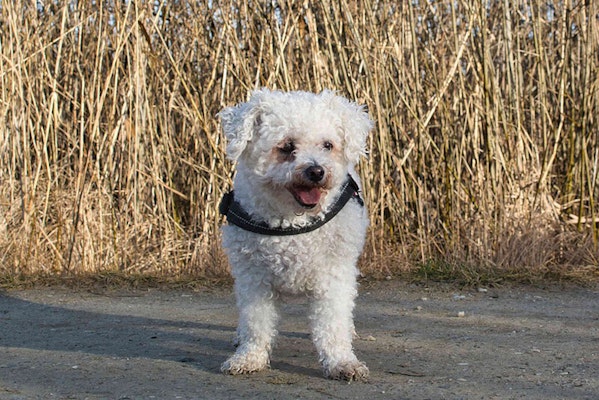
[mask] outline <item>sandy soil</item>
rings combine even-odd
[[[305,304],[297,302],[285,306],[278,343],[272,358],[272,369],[255,375],[237,377],[221,375],[218,367],[232,351],[236,314],[233,295],[229,289],[192,291],[154,290],[130,292],[107,290],[96,293],[55,288],[0,292],[0,399],[419,399],[597,399],[599,395],[599,289],[516,287],[482,290],[436,285],[426,288],[389,281],[371,284],[363,283],[356,310],[356,326],[361,338],[355,341],[357,355],[370,366],[371,376],[369,383],[348,383],[326,380],[322,376],[309,335]]]

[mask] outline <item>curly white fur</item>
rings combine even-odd
[[[230,261],[239,311],[238,346],[236,353],[222,365],[222,371],[231,374],[249,373],[267,368],[273,341],[277,333],[277,302],[282,294],[307,294],[311,300],[310,315],[313,339],[326,376],[336,379],[367,379],[369,369],[357,359],[352,349],[353,313],[358,271],[356,264],[364,244],[368,221],[366,208],[351,200],[331,221],[315,231],[292,236],[266,236],[250,232],[233,225],[223,226],[223,243]],[[235,198],[253,218],[267,222],[272,226],[303,226],[316,216],[322,216],[336,200],[348,173],[359,183],[354,167],[365,150],[366,137],[373,125],[363,108],[329,91],[316,94],[305,92],[285,92],[261,90],[253,92],[248,102],[224,110],[220,113],[223,129],[228,141],[227,154],[232,161],[237,161],[237,171],[234,181]]]

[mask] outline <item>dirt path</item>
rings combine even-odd
[[[0,293],[0,399],[392,399],[597,399],[599,395],[599,291],[591,289],[565,289],[505,288],[482,291],[436,286],[429,289],[392,282],[362,285],[356,312],[356,326],[361,338],[355,342],[357,353],[371,368],[370,383],[345,383],[327,380],[322,377],[309,336],[304,303],[285,305],[278,343],[272,356],[272,370],[250,376],[234,377],[219,374],[219,365],[233,349],[231,345],[236,319],[233,297],[229,290],[108,292],[98,294],[57,289],[41,289]]]

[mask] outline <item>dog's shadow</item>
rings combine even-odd
[[[233,343],[235,338],[236,310],[232,299],[226,298],[216,306],[227,310],[228,316],[216,319],[213,313],[202,314],[202,303],[198,303],[198,311],[184,318],[161,319],[137,316],[135,312],[125,313],[98,312],[52,305],[26,300],[0,293],[0,347],[56,352],[68,358],[70,354],[75,357],[82,353],[114,358],[131,359],[140,358],[179,362],[212,374],[220,374],[220,366],[235,350]],[[305,367],[299,364],[309,365],[316,356],[309,334],[286,330],[279,333],[279,339],[291,342],[298,349],[288,351],[284,345],[276,347],[271,369],[287,373],[308,376],[321,376],[318,367],[313,368]],[[289,358],[298,360],[297,364],[284,361]],[[302,358],[297,358],[300,353],[306,355],[306,361]]]
[[[31,350],[41,350],[61,353],[68,357],[69,353],[88,354],[120,358],[146,358],[187,363],[209,372],[219,373],[220,364],[232,350],[231,339],[234,335],[235,327],[205,320],[161,319],[137,316],[130,314],[115,314],[89,311],[39,303],[21,299],[0,293],[0,347]]]
[[[316,366],[312,368],[301,365],[295,364],[290,363],[279,359],[271,362],[271,369],[274,371],[279,371],[286,374],[298,376],[307,377],[322,378],[322,371],[318,368]]]

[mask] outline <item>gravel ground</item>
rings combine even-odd
[[[96,293],[55,288],[0,292],[0,399],[415,399],[597,399],[599,395],[599,288],[552,288],[512,287],[462,290],[447,285],[413,286],[394,281],[375,283],[363,283],[355,314],[359,338],[355,342],[356,353],[370,367],[371,377],[368,383],[347,383],[327,380],[322,377],[316,353],[310,340],[305,302],[297,301],[284,306],[279,338],[272,357],[272,369],[249,376],[224,376],[219,371],[219,366],[231,352],[237,315],[231,289],[206,289],[199,291],[156,290],[138,291],[103,290]]]

